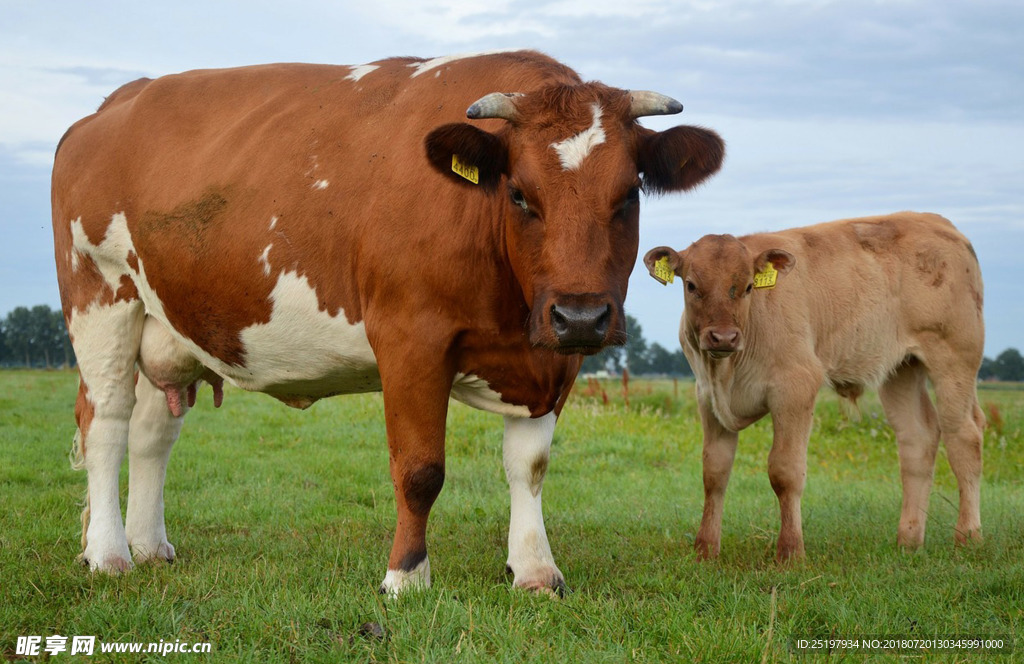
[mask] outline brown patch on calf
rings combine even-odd
[[[855,222],[850,225],[863,249],[877,253],[890,250],[893,243],[897,242],[902,235],[899,229],[890,220],[884,220],[877,221],[866,221]]]

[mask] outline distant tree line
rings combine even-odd
[[[1024,358],[1017,349],[1011,348],[1004,351],[994,359],[985,357],[979,371],[979,379],[984,380],[1015,381],[1024,381]]]
[[[52,310],[47,304],[31,307],[17,307],[0,320],[0,366],[42,368],[75,367],[75,356],[68,338],[62,312]],[[632,375],[655,374],[678,376],[692,376],[692,371],[680,347],[670,351],[656,342],[649,344],[643,336],[641,324],[632,316],[626,315],[627,343],[623,346],[606,348],[598,354],[585,357],[582,373],[596,373],[603,370],[618,375],[626,367]],[[978,375],[979,380],[1024,381],[1024,358],[1017,349],[1009,348],[993,359],[985,357]]]
[[[8,313],[0,323],[0,365],[39,368],[69,367],[75,365],[75,357],[68,337],[62,312],[52,310],[46,304],[30,307],[18,307]]]
[[[656,342],[650,344],[644,339],[639,322],[633,316],[626,314],[627,341],[624,346],[606,348],[599,353],[585,358],[581,373],[590,374],[605,371],[619,375],[626,367],[631,375],[656,374],[678,376],[692,376],[692,371],[681,349],[677,347],[674,351],[670,351]]]

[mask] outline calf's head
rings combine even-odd
[[[596,83],[554,86],[527,94],[492,93],[468,108],[467,117],[484,121],[480,127],[464,122],[437,127],[426,139],[427,156],[435,168],[462,186],[474,187],[491,201],[500,216],[507,259],[530,312],[528,331],[531,344],[565,353],[593,354],[606,345],[625,343],[624,301],[629,276],[637,254],[640,192],[657,193],[691,189],[717,171],[724,156],[724,144],[714,131],[682,125],[659,133],[639,126],[637,117],[681,112],[681,104],[658,93],[619,90]]]
[[[774,287],[777,279],[796,264],[793,255],[781,249],[770,249],[754,253],[740,240],[730,235],[706,235],[682,252],[666,247],[657,247],[647,252],[644,261],[652,277],[667,284],[666,276],[675,275],[681,277],[684,289],[685,310],[680,335],[691,345],[714,359],[723,359],[744,348],[752,298],[765,295],[758,290]]]

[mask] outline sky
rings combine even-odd
[[[994,357],[1009,347],[1024,349],[1024,301],[1018,252],[1024,248],[1024,4],[1017,0],[842,0],[506,0],[244,1],[115,2],[110,0],[0,0],[0,273],[0,316],[19,305],[59,305],[52,251],[49,179],[55,145],[70,124],[95,110],[106,95],[127,81],[193,69],[285,61],[361,64],[393,55],[435,56],[522,47],[540,50],[575,68],[584,78],[623,88],[655,90],[680,100],[686,108],[681,115],[642,120],[658,131],[680,123],[716,129],[728,144],[723,170],[695,191],[642,200],[640,254],[659,244],[682,249],[704,234],[770,231],[835,219],[908,210],[935,212],[950,218],[975,244],[985,281],[986,355]],[[675,350],[683,297],[679,282],[666,288],[652,280],[639,260],[631,279],[625,309],[639,320],[647,340]]]

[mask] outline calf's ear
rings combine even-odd
[[[494,191],[507,168],[507,150],[501,139],[494,135],[465,123],[453,123],[440,126],[429,133],[425,140],[425,146],[428,160],[435,169],[455,182],[468,186],[478,186],[487,191]]]
[[[683,259],[682,254],[666,246],[659,246],[648,251],[644,257],[644,263],[653,278],[663,284],[667,284],[669,280],[657,264],[664,259],[663,265],[667,265],[672,274],[682,276]]]
[[[754,266],[755,273],[761,272],[769,262],[779,274],[784,274],[793,268],[796,262],[796,258],[790,253],[781,249],[770,249],[763,252],[755,259]]]
[[[678,126],[661,132],[643,129],[638,154],[638,170],[642,172],[644,190],[650,194],[662,193],[692,189],[718,171],[724,159],[725,144],[715,131],[693,126]]]

